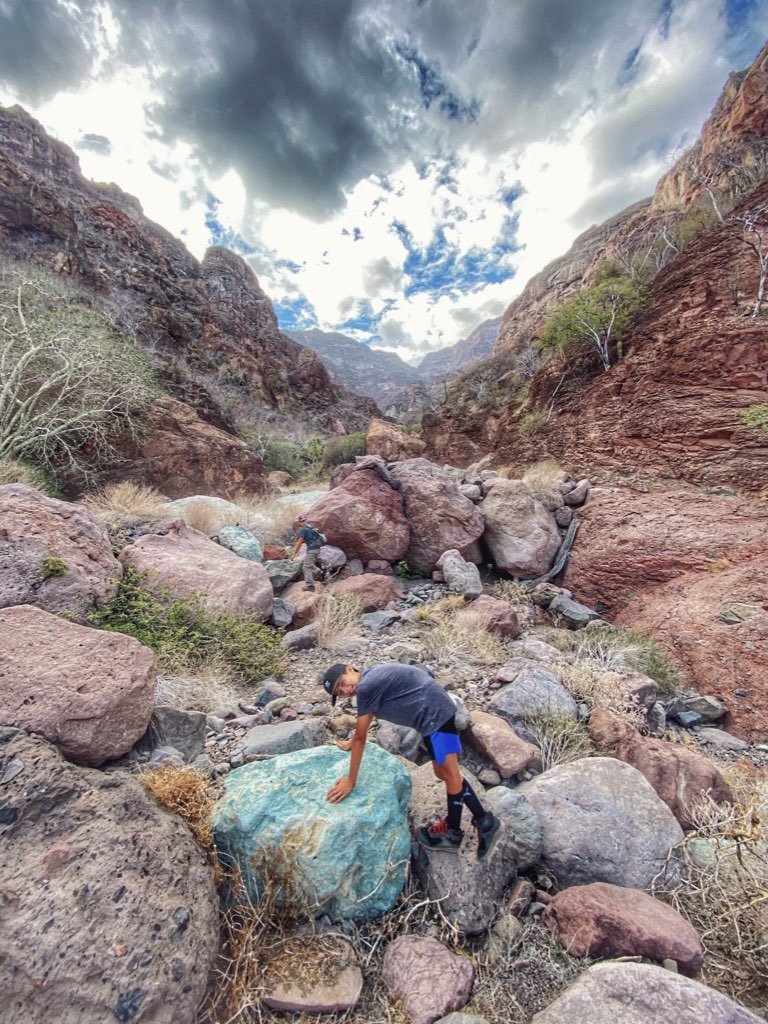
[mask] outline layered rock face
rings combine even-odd
[[[201,264],[174,237],[144,216],[137,200],[112,185],[96,184],[82,177],[77,158],[67,147],[47,137],[41,126],[20,108],[0,108],[0,245],[18,257],[34,259],[66,277],[87,296],[105,308],[119,326],[126,326],[148,350],[164,387],[177,402],[165,402],[147,416],[145,437],[117,442],[129,460],[114,473],[154,483],[171,497],[207,489],[215,476],[219,493],[234,492],[246,481],[259,483],[264,473],[259,459],[234,436],[234,424],[223,404],[248,405],[266,414],[292,416],[312,429],[335,433],[364,429],[376,409],[375,403],[334,384],[318,356],[280,333],[271,302],[247,264],[238,255],[221,248],[210,249]]]

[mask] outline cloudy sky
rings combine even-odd
[[[674,154],[694,140],[731,70],[748,66],[768,35],[768,4],[763,0],[0,0],[0,103],[22,103],[55,135],[76,149],[86,176],[115,182],[141,200],[146,214],[180,237],[199,258],[211,243],[229,244],[250,262],[275,305],[282,327],[339,330],[413,360],[462,338],[482,320],[499,314],[534,272],[565,250],[578,232],[649,193]]]

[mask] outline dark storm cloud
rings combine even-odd
[[[91,151],[102,155],[109,156],[112,151],[112,145],[110,140],[106,137],[102,135],[91,133],[86,133],[80,137],[76,145],[78,149]]]
[[[81,10],[74,7],[66,9],[52,0],[1,0],[0,5],[0,82],[13,87],[22,101],[36,103],[50,98],[60,90],[77,85],[90,71],[94,55],[92,40],[97,30],[98,22],[87,2]]]

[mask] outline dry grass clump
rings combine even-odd
[[[300,505],[293,502],[287,503],[279,500],[280,496],[272,494],[256,494],[249,492],[238,492],[232,500],[245,514],[245,521],[254,518],[259,520],[259,525],[256,531],[262,544],[282,545],[294,542],[295,537],[291,528],[296,515],[301,511]]]
[[[544,771],[559,764],[565,764],[587,756],[592,752],[592,745],[585,726],[566,715],[560,714],[545,708],[532,708],[524,714],[526,727],[539,747],[542,765]]]
[[[210,536],[225,526],[240,525],[240,515],[234,511],[230,514],[217,509],[206,501],[201,499],[191,501],[178,513],[189,528]]]
[[[50,496],[56,496],[54,487],[43,472],[33,467],[15,460],[1,459],[0,464],[0,486],[17,483],[30,487]]]
[[[361,602],[356,596],[351,594],[336,596],[326,591],[317,603],[315,618],[317,629],[317,646],[331,652],[342,652],[348,648],[357,644],[363,639],[363,628],[361,620],[362,608]]]
[[[503,579],[495,583],[493,587],[493,596],[507,602],[513,606],[519,606],[532,607],[533,603],[529,592],[523,585],[516,581]]]
[[[212,783],[193,766],[176,767],[161,763],[158,767],[142,773],[140,777],[143,784],[159,801],[166,808],[184,819],[197,842],[206,853],[213,864],[217,865],[213,838],[212,817],[215,795]]]
[[[233,684],[224,665],[218,666],[212,663],[199,669],[192,674],[177,675],[171,674],[158,676],[155,694],[155,704],[159,706],[170,706],[184,710],[197,711],[208,714],[221,707],[235,704],[242,695]]]
[[[565,473],[556,461],[549,459],[537,462],[528,467],[523,475],[522,479],[534,493],[551,494],[560,495],[559,484],[565,477]]]
[[[681,691],[683,684],[681,676],[652,639],[642,634],[620,628],[609,629],[586,629],[575,632],[573,642],[573,651],[578,659],[596,662],[608,669],[618,672],[641,672],[654,680],[662,693],[672,694]]]
[[[153,488],[127,481],[108,485],[86,496],[82,502],[93,515],[102,520],[110,529],[125,529],[162,519],[164,512],[162,495]]]
[[[701,980],[764,1016],[768,1014],[768,816],[768,772],[737,765],[724,774],[736,798],[734,804],[718,804],[707,797],[700,799],[692,810],[694,826],[678,849],[685,869],[682,885],[664,893],[665,898],[697,929],[706,951]]]
[[[604,668],[595,662],[578,661],[574,664],[557,664],[556,673],[559,679],[577,702],[586,704],[590,711],[599,708],[610,710],[635,726],[641,726],[644,721],[642,714],[634,698],[629,695],[622,675]]]
[[[473,661],[483,664],[497,664],[504,661],[508,653],[505,643],[486,628],[485,619],[459,596],[448,598],[423,607],[424,613],[422,620],[429,626],[422,639],[427,659],[446,664],[456,660]]]

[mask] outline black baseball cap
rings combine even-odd
[[[336,663],[327,669],[322,678],[322,684],[326,692],[331,698],[331,705],[335,706],[337,698],[334,694],[335,687],[338,681],[345,671],[347,667],[345,663]]]

